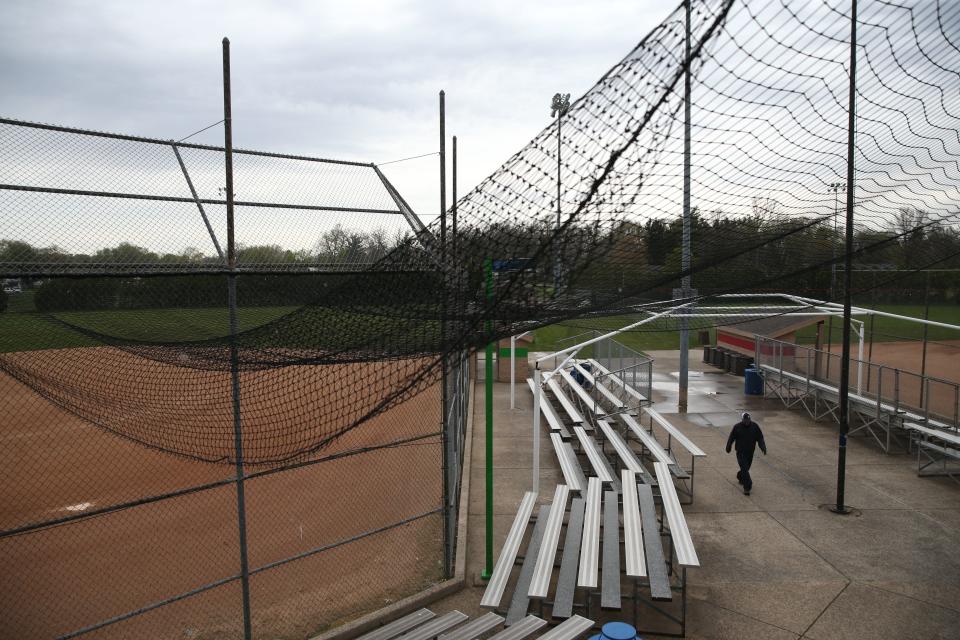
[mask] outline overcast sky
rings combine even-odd
[[[645,0],[429,1],[177,2],[4,0],[0,15],[0,116],[162,138],[180,138],[222,118],[221,39],[225,34],[232,42],[234,145],[242,147],[381,163],[438,149],[437,92],[447,90],[447,135],[458,135],[461,196],[549,123],[550,99],[557,90],[580,95],[669,13],[674,4]],[[439,209],[437,157],[389,165],[383,169],[427,222]],[[190,140],[222,145],[222,129],[216,128]]]

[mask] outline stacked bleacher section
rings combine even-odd
[[[849,436],[863,433],[870,437],[887,453],[904,448],[916,447],[918,475],[944,475],[960,479],[960,384],[941,380],[867,362],[852,361],[852,369],[861,364],[876,370],[874,385],[860,391],[852,387],[848,394],[848,413],[851,425]],[[815,420],[829,419],[839,421],[840,391],[837,382],[819,375],[818,359],[829,357],[830,353],[758,336],[755,358],[763,375],[765,395],[778,398],[788,407],[802,407]],[[901,399],[900,382],[908,377],[918,378],[928,400],[921,407],[913,406],[909,401]],[[930,407],[930,385],[933,380],[952,391],[951,409],[944,413],[933,413]]]
[[[536,507],[537,495],[529,491],[523,497],[480,604],[505,615],[504,625],[520,624],[533,610],[542,618],[555,622],[575,618],[575,611],[590,619],[599,610],[625,611],[641,633],[685,634],[687,568],[700,566],[681,506],[693,502],[695,461],[706,454],[650,405],[650,399],[626,382],[624,372],[612,372],[593,359],[571,361],[542,379],[540,409],[565,482],[556,486],[550,503]],[[528,378],[528,386],[535,394],[535,382]]]
[[[425,607],[361,636],[358,640],[473,640],[484,636],[489,640],[521,640],[537,638],[541,640],[574,640],[592,627],[594,621],[578,616],[571,616],[562,623],[543,633],[542,629],[547,626],[547,621],[531,614],[504,629],[504,617],[491,612],[472,620],[465,613],[455,610],[439,616]]]

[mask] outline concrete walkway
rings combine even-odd
[[[837,516],[822,507],[835,501],[837,444],[836,425],[813,422],[803,413],[786,409],[776,400],[743,396],[743,380],[700,363],[700,350],[692,351],[689,413],[679,416],[676,404],[678,352],[655,352],[654,405],[709,454],[697,464],[695,503],[683,508],[703,567],[689,572],[688,638],[809,638],[819,640],[857,638],[960,638],[960,485],[947,478],[918,478],[914,456],[884,454],[862,437],[849,441],[846,502],[856,508],[854,515]],[[532,398],[526,385],[517,385],[517,410],[509,410],[509,385],[496,383],[494,417],[494,536],[496,557],[522,495],[532,484],[531,455]],[[439,613],[455,608],[476,616],[484,582],[479,577],[484,558],[484,419],[481,387],[476,395],[467,559],[467,589],[430,606]],[[748,410],[763,428],[770,456],[758,453],[753,466],[754,490],[747,498],[734,478],[737,468],[734,456],[723,452],[727,435],[742,410]],[[562,481],[548,438],[541,437],[541,497],[548,502],[554,485]]]

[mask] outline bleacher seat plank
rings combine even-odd
[[[643,537],[637,493],[637,485],[635,474],[625,468],[621,473],[624,540],[624,551],[626,574],[632,577],[642,577],[647,575],[643,542]]]
[[[642,484],[637,486],[637,496],[640,509],[640,515],[644,537],[644,547],[648,577],[652,600],[672,600],[672,595],[665,557],[660,535],[656,514],[656,510],[651,486]]]
[[[447,613],[413,629],[404,634],[399,636],[399,640],[431,640],[444,631],[453,627],[468,619],[468,616],[460,611],[455,610]]]
[[[595,589],[598,584],[598,577],[601,511],[601,490],[602,484],[598,478],[592,476],[588,482],[583,531],[581,540],[580,559],[577,584],[580,587]]]
[[[625,409],[627,405],[622,401],[605,386],[600,382],[598,382],[592,373],[584,368],[578,361],[574,367],[586,380],[618,410]]]
[[[550,511],[549,505],[542,505],[539,510],[538,515],[524,558],[505,621],[505,625],[509,626],[521,620],[526,616],[529,602],[528,592],[548,516]]]
[[[566,485],[573,491],[582,492],[586,485],[586,481],[575,454],[570,444],[563,441],[558,433],[552,432],[550,436]]]
[[[664,511],[676,552],[678,565],[690,567],[700,565],[679,501],[675,488],[670,478],[670,471],[667,465],[657,461],[654,465],[658,481]]]
[[[598,402],[578,383],[573,378],[568,371],[564,369],[559,372],[567,384],[581,399],[586,405],[596,416],[601,417],[607,416],[605,412]]]
[[[560,534],[563,524],[569,492],[568,486],[560,483],[556,487],[543,535],[536,563],[528,590],[528,597],[533,598],[546,598],[555,564],[555,560]]]
[[[358,640],[390,640],[399,635],[435,617],[433,612],[425,608],[420,609],[359,637]]]
[[[554,409],[550,403],[546,398],[544,394],[541,394],[541,411],[546,419],[550,430],[557,431],[565,439],[569,439],[570,435],[566,428],[556,415]],[[534,381],[530,378],[527,378],[527,382],[530,388],[532,393],[535,393]]]
[[[583,423],[584,419],[572,402],[560,386],[555,377],[550,377],[547,381],[547,386],[557,399],[563,409],[572,422],[576,424]]]
[[[960,446],[960,434],[929,427],[921,424],[910,422],[904,422],[903,425],[906,429],[915,431],[922,434],[939,439],[954,446]]]
[[[960,460],[960,450],[938,445],[928,441],[921,441],[918,446],[937,452],[945,456]]]
[[[633,387],[625,382],[620,376],[611,373],[609,370],[594,359],[589,359],[588,362],[595,366],[600,373],[605,377],[613,381],[631,395],[641,402],[647,401],[647,398],[641,393]]]
[[[593,470],[595,475],[603,482],[612,485],[616,485],[616,477],[613,471],[605,457],[599,450],[596,443],[592,437],[586,433],[581,426],[574,427],[574,432]],[[619,492],[619,485],[616,490]]]
[[[572,614],[576,585],[578,565],[585,508],[585,500],[581,498],[574,498],[571,503],[566,535],[564,541],[560,567],[552,608],[552,618],[569,618]]]
[[[594,622],[591,620],[578,615],[575,615],[541,636],[539,640],[574,640],[593,626]]]
[[[527,615],[507,628],[488,638],[488,640],[522,640],[535,632],[539,629],[547,624],[546,620],[533,615]]]
[[[499,605],[513,566],[528,523],[536,501],[537,495],[531,491],[525,493],[521,501],[513,523],[502,548],[496,564],[489,580],[480,605],[489,608],[495,608]]]
[[[613,491],[604,491],[603,533],[603,552],[601,586],[601,608],[608,609],[621,609],[620,571],[619,507],[617,494]]]
[[[707,455],[685,435],[681,432],[661,414],[651,407],[646,407],[644,410],[650,418],[668,432],[673,439],[679,443],[694,457],[704,457]]]
[[[449,633],[440,635],[437,640],[474,640],[479,636],[499,625],[504,621],[503,617],[493,612],[489,612],[484,615],[471,621],[470,622],[455,629]]]
[[[665,464],[673,475],[679,478],[689,478],[689,474],[679,466],[676,462],[663,448],[653,435],[646,431],[633,417],[626,414],[619,414],[620,417],[632,432],[651,453],[657,462]]]
[[[597,420],[601,432],[614,449],[621,461],[624,467],[637,474],[642,481],[647,484],[656,484],[655,478],[650,474],[616,430],[608,421],[602,420]]]

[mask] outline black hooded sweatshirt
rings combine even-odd
[[[758,424],[748,418],[736,424],[733,428],[728,439],[726,446],[726,451],[730,453],[731,445],[735,445],[736,451],[753,453],[757,444],[765,455],[767,451],[762,432]]]

